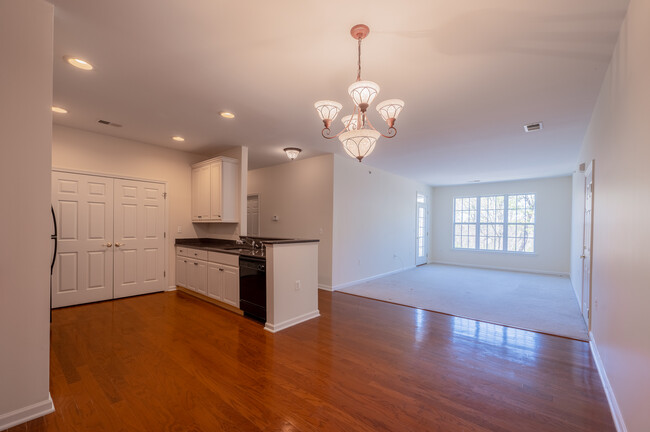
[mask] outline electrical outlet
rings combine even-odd
[[[295,283],[295,290],[298,291],[301,289],[301,282],[300,280],[296,280]]]
[[[182,226],[178,226],[177,229],[177,233],[182,233]]]

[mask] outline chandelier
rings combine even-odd
[[[404,102],[399,99],[391,99],[379,103],[376,108],[379,113],[388,126],[388,134],[385,135],[376,130],[367,117],[366,112],[368,108],[378,94],[380,89],[376,82],[361,80],[361,41],[369,34],[369,27],[363,24],[353,26],[350,33],[358,42],[358,68],[356,81],[348,87],[348,92],[354,103],[354,108],[352,114],[344,116],[341,120],[344,126],[340,132],[332,137],[330,127],[332,122],[337,116],[342,107],[340,103],[329,100],[318,101],[314,105],[324,125],[322,136],[327,139],[332,139],[338,137],[348,155],[357,159],[361,162],[363,158],[372,153],[379,137],[392,138],[396,135],[397,131],[394,125],[397,118],[404,106]]]

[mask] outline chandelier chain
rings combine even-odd
[[[362,39],[360,37],[358,40],[358,68],[357,81],[360,81],[361,79],[361,43]]]

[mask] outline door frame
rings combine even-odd
[[[595,161],[591,160],[586,167],[584,173],[584,177],[583,200],[584,204],[582,209],[583,215],[583,236],[581,260],[582,260],[581,295],[581,302],[580,309],[587,326],[588,331],[591,331],[592,311],[592,291],[593,257],[593,235],[594,231],[593,227],[594,217],[594,169]],[[591,175],[591,213],[590,228],[589,252],[587,257],[586,250],[586,216],[587,192],[587,178]],[[585,259],[589,259],[589,276],[585,275]],[[585,282],[587,285],[587,291],[585,294]],[[585,312],[585,304],[587,309]]]
[[[428,264],[429,246],[429,226],[430,222],[429,207],[429,197],[426,193],[418,192],[416,190],[416,198],[415,202],[416,206],[415,211],[415,266]],[[421,206],[418,200],[418,196],[423,196],[425,200],[423,207],[425,211],[424,242],[424,262],[418,262],[418,224],[419,220],[418,214],[418,210]]]
[[[260,231],[261,211],[261,194],[259,193],[250,193],[246,195],[247,202],[249,197],[257,197],[258,211],[257,230],[258,236],[260,235]],[[247,224],[248,222],[248,205],[247,208]],[[247,235],[249,236],[252,234],[247,232]]]
[[[63,168],[53,166],[50,172],[59,172],[110,178],[115,179],[120,179],[156,183],[163,184],[166,195],[168,192],[168,182],[164,180],[144,178],[145,177],[137,177],[101,172]],[[169,267],[169,253],[168,242],[171,237],[167,237],[169,234],[169,201],[165,195],[164,212],[165,239],[163,252],[165,257],[164,264],[164,278],[167,280],[171,280],[171,276],[166,275],[170,274]],[[171,285],[167,281],[167,291],[173,290],[177,289],[175,285]]]

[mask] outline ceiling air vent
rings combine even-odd
[[[539,123],[535,123],[529,124],[524,126],[525,131],[528,132],[532,132],[541,130],[543,127],[543,123],[541,122],[537,122]]]
[[[98,119],[98,123],[105,125],[109,125],[115,127],[123,127],[121,126],[123,125],[112,122],[100,119],[99,121]]]

